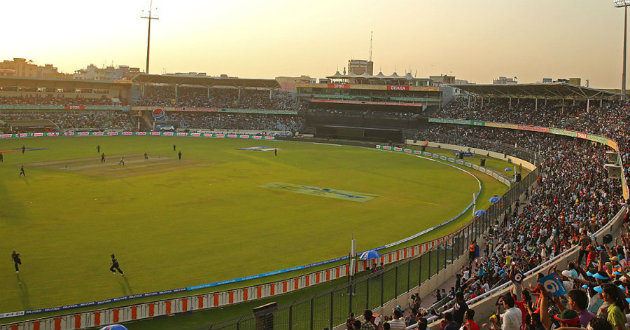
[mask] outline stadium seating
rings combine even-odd
[[[581,239],[590,240],[590,235],[610,221],[624,203],[619,180],[609,178],[604,167],[605,148],[590,141],[541,133],[482,127],[473,127],[439,124],[433,124],[427,129],[417,131],[413,139],[456,144],[502,152],[509,148],[518,147],[537,152],[540,156],[538,184],[530,193],[528,201],[496,224],[489,232],[488,243],[481,247],[481,257],[460,271],[462,288],[468,298],[475,297],[511,280],[510,276],[513,265],[520,271],[525,272],[579,244]],[[587,113],[583,104],[562,107],[559,103],[540,107],[535,113],[533,102],[520,102],[509,109],[509,104],[504,100],[493,100],[482,108],[468,107],[465,99],[448,104],[437,116],[443,118],[490,121],[563,128],[606,136],[619,143],[621,159],[627,164],[630,153],[628,146],[628,104],[608,103],[600,107],[591,107]],[[601,260],[597,256],[593,261],[600,261],[600,265],[618,255],[619,259],[630,260],[628,250],[629,240],[624,239]],[[587,281],[596,282],[585,273],[588,266],[585,256],[580,265],[576,264],[569,271]],[[419,311],[420,317],[439,316],[435,310]],[[444,310],[455,305],[452,298],[448,304],[436,306]],[[611,279],[615,278],[612,267],[604,268]],[[618,285],[629,287],[629,282],[619,282],[621,276],[616,276]],[[628,297],[628,289],[617,291],[619,295]],[[535,300],[528,302],[535,309],[541,304]],[[582,283],[574,282],[572,286],[579,289]],[[625,267],[621,270],[625,274],[629,269]],[[595,249],[596,241],[590,243]]]
[[[178,87],[177,94],[173,86],[151,85],[147,85],[145,88],[144,96],[135,102],[135,105],[145,106],[166,107],[228,108],[247,109],[290,110],[296,109],[291,93],[276,91],[271,93],[267,90],[259,90],[241,89],[239,102],[239,90],[232,88],[213,88],[209,89],[197,87]]]

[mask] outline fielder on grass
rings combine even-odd
[[[14,250],[12,254],[12,258],[14,263],[14,268],[15,266],[16,273],[19,273],[19,265],[21,265],[21,263],[20,254],[18,253]]]
[[[124,276],[124,274],[122,270],[120,269],[119,264],[114,254],[111,254],[112,267],[111,265],[110,270],[113,274],[116,274],[116,270],[122,275]]]

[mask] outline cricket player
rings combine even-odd
[[[124,274],[122,270],[120,269],[119,264],[114,254],[111,254],[112,267],[111,265],[110,270],[113,274],[116,274],[116,270],[122,275],[124,276]]]

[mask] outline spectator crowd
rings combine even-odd
[[[179,121],[179,128],[184,129],[212,129],[210,130],[223,129],[253,130],[298,132],[302,124],[300,117],[293,115],[256,114],[236,113],[200,112],[170,112],[167,114],[169,121]]]
[[[211,88],[180,86],[176,91],[174,86],[166,85],[146,85],[143,96],[136,101],[134,105],[161,107],[217,108],[255,109],[278,110],[295,110],[295,103],[293,97],[290,93],[282,91],[276,91],[249,89],[243,89],[239,90],[235,88]]]
[[[622,196],[620,180],[609,178],[604,167],[606,146],[585,140],[534,132],[481,127],[434,124],[427,129],[416,132],[414,139],[458,144],[501,152],[517,147],[539,154],[537,185],[527,192],[528,199],[492,227],[481,246],[475,242],[471,246],[471,263],[461,270],[450,293],[437,291],[436,300],[449,302],[444,306],[440,304],[433,305],[449,312],[438,313],[434,310],[412,310],[413,317],[441,317],[441,329],[479,329],[479,325],[469,325],[466,300],[485,295],[494,288],[511,281],[517,272],[524,273],[551,259],[572,247],[578,246],[579,256],[565,269],[553,269],[568,290],[568,294],[552,298],[541,285],[530,287],[515,285],[510,293],[499,298],[497,313],[482,325],[489,329],[549,329],[557,328],[626,329],[630,314],[628,303],[630,299],[630,238],[627,215],[621,237],[613,240],[611,236],[598,241],[591,235],[611,220],[625,202]],[[628,161],[628,104],[608,103],[586,110],[586,106],[539,106],[539,113],[534,111],[533,104],[521,101],[510,109],[506,101],[491,101],[480,109],[468,108],[465,101],[456,102],[446,107],[438,117],[456,119],[479,120],[570,129],[605,136],[619,142],[621,159]],[[411,324],[409,328],[422,328],[422,324]],[[548,275],[539,273],[538,278]]]
[[[11,122],[17,122],[40,121],[31,125],[37,131],[42,131],[38,128],[49,128],[61,130],[92,130],[96,129],[105,130],[130,130],[134,129],[137,118],[128,113],[120,111],[87,111],[83,110],[75,111],[45,111],[31,110],[29,111],[4,111],[0,112],[0,130],[4,133],[17,133],[24,132],[23,126],[18,126],[10,130]]]
[[[40,94],[42,95],[22,96],[13,96],[9,97],[5,96],[0,96],[0,105],[53,105],[76,106],[101,105],[114,105],[113,99],[105,97],[96,98],[80,97],[68,97]]]

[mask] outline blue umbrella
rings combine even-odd
[[[360,256],[360,260],[363,260],[376,259],[381,257],[380,253],[375,250],[364,251]]]
[[[511,171],[514,169],[510,168],[505,168],[504,171],[509,172],[507,171]]]
[[[494,196],[492,197],[488,200],[490,203],[497,203],[500,199],[500,197],[496,196]]]
[[[485,214],[485,210],[477,210],[474,214],[476,217],[483,216],[481,215]]]
[[[100,329],[101,330],[128,330],[125,326],[117,324],[113,324],[113,325],[106,326]]]

